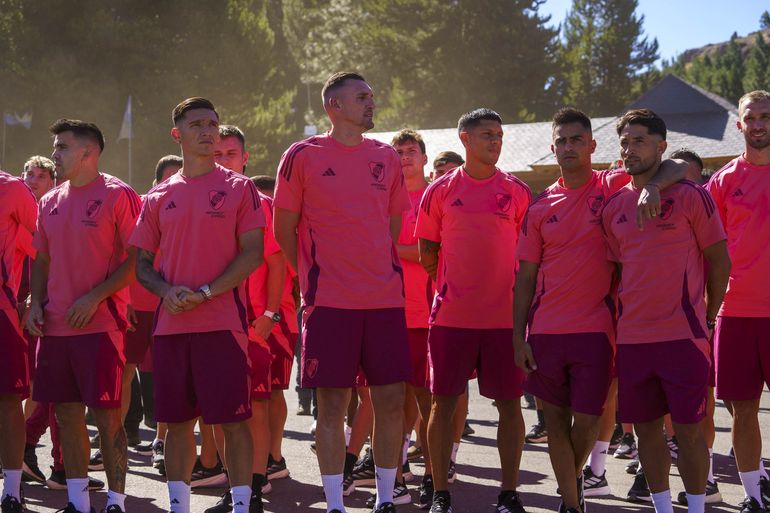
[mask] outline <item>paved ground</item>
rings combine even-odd
[[[495,443],[496,432],[495,411],[490,401],[480,396],[472,381],[469,419],[476,433],[461,445],[458,456],[458,478],[452,487],[454,509],[459,513],[492,511],[497,498],[499,466]],[[290,404],[284,451],[291,473],[291,478],[273,481],[274,490],[266,499],[266,510],[270,512],[325,512],[316,459],[309,447],[312,437],[308,434],[312,418],[296,416],[296,395],[292,392],[286,394]],[[528,513],[555,512],[559,502],[546,448],[542,445],[526,445],[523,458],[520,491]],[[168,501],[164,481],[151,466],[148,458],[129,452],[128,499],[126,505],[129,513],[158,513],[166,510]],[[708,511],[738,511],[736,505],[743,497],[734,461],[728,456],[730,445],[729,430],[730,418],[725,408],[718,403],[716,418],[717,436],[715,451],[715,472],[725,503],[706,507]],[[615,496],[589,500],[589,510],[594,513],[653,511],[652,506],[627,503],[623,500],[633,478],[624,472],[625,460],[608,460],[608,479]],[[38,484],[25,484],[27,507],[32,512],[52,512],[66,506],[66,492],[52,491]],[[214,503],[223,490],[210,489],[192,493],[192,512],[199,513]],[[367,512],[364,503],[370,491],[362,488],[345,500],[348,512]],[[770,396],[765,392],[762,403],[761,423],[764,440],[770,435]],[[47,473],[50,462],[48,437],[38,451],[41,468]],[[92,493],[92,502],[98,512],[105,504],[106,492]],[[673,496],[683,489],[674,466],[671,479]],[[525,421],[528,427],[535,421],[535,411],[525,410]],[[400,512],[420,511],[416,506],[398,506]],[[418,464],[412,467],[416,475],[422,475],[423,467]],[[417,497],[416,480],[411,486],[414,501]],[[142,434],[148,441],[153,433],[143,429]],[[94,472],[94,476],[105,480],[104,472]],[[677,511],[687,511],[681,506]]]

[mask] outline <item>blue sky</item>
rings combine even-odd
[[[770,3],[765,0],[639,0],[636,13],[644,15],[644,31],[650,38],[657,37],[659,45],[661,58],[669,59],[689,49],[728,40],[734,31],[740,36],[759,30],[759,18],[764,10],[770,10]],[[552,14],[551,22],[555,25],[562,21],[572,4],[572,0],[547,0],[540,8],[541,14]]]

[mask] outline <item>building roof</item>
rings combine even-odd
[[[745,145],[743,137],[736,127],[738,119],[737,107],[718,95],[708,92],[673,75],[668,75],[625,109],[648,107],[666,120],[668,132],[668,153],[685,146],[697,153],[705,160],[720,162],[729,160],[742,153]],[[501,169],[521,175],[535,171],[552,171],[557,165],[556,159],[550,151],[551,135],[551,121],[545,122],[510,124],[504,125],[503,149],[498,164]],[[619,159],[618,139],[615,125],[618,117],[592,118],[593,133],[598,145],[593,157],[594,166],[598,168],[609,167]],[[464,151],[455,128],[418,130],[425,140],[429,163],[440,151],[451,150],[463,155]],[[378,132],[369,134],[373,138],[389,143],[396,132]]]

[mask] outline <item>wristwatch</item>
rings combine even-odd
[[[206,301],[209,301],[213,299],[213,296],[211,292],[210,288],[208,284],[204,284],[199,288],[198,292],[202,293],[203,294]]]
[[[263,314],[263,316],[270,318],[273,322],[278,322],[282,319],[280,313],[269,311],[271,310],[265,310]]]

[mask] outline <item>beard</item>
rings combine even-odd
[[[650,159],[640,159],[632,165],[628,166],[624,160],[624,167],[627,173],[632,176],[639,175],[646,173],[659,164],[659,160],[655,158]]]
[[[755,149],[760,150],[767,148],[770,144],[770,133],[767,133],[762,137],[758,140],[752,137],[748,133],[744,133],[744,137],[747,145]]]

